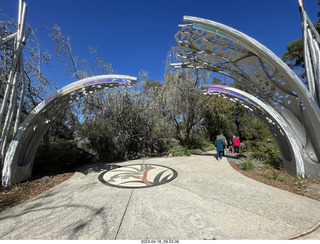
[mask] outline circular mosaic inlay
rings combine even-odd
[[[99,181],[107,185],[115,187],[128,188],[139,188],[150,187],[165,184],[175,179],[178,175],[176,171],[170,168],[164,166],[148,164],[134,164],[136,165],[131,165],[114,168],[103,173],[99,175]]]

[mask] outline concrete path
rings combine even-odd
[[[177,172],[177,177],[168,183],[152,187],[138,188],[123,188],[115,187],[105,184],[107,170],[111,170],[109,165],[102,164],[80,167],[72,178],[52,189],[30,200],[8,210],[0,214],[0,239],[56,239],[93,239],[116,240],[212,240],[269,239],[285,239],[304,232],[315,226],[320,220],[320,202],[277,189],[253,180],[242,175],[233,169],[225,159],[217,161],[212,152],[201,156],[157,158],[142,160],[137,160],[114,164],[115,167],[120,166],[140,164],[159,165],[171,168]],[[320,239],[320,230],[318,230],[300,239]],[[147,173],[134,177],[141,180]],[[120,178],[110,177],[116,181]]]

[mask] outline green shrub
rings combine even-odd
[[[248,141],[243,141],[243,142],[246,146],[247,147],[247,151],[255,152],[259,152],[263,151],[263,146],[261,141],[251,140],[246,140]]]
[[[203,140],[203,141],[195,143],[195,141],[192,142],[194,143],[189,143],[187,147],[189,147],[188,148],[192,154],[197,154],[199,155],[206,151],[210,151],[215,149],[215,145],[211,143],[208,141]]]
[[[191,154],[190,150],[188,150],[180,145],[181,144],[175,143],[173,145],[172,143],[170,150],[169,148],[169,153],[173,155],[174,156],[190,156]]]
[[[277,169],[282,169],[283,167],[283,163],[281,158],[280,153],[279,151],[271,148],[267,148],[265,152],[267,156],[266,163]]]
[[[215,145],[208,141],[204,141],[203,143],[202,141],[201,150],[204,151],[209,151],[214,150],[216,149]]]
[[[265,164],[269,165],[274,168],[277,169],[282,169],[283,167],[283,163],[282,161],[280,152],[277,144],[273,142],[261,141],[251,141],[249,140],[244,142],[247,147],[247,151],[249,151],[253,152],[252,157],[253,157],[265,162]]]
[[[256,158],[260,160],[266,160],[267,158],[267,157],[264,152],[258,151],[254,151],[252,155],[252,157]]]

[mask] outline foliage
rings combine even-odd
[[[214,144],[208,141],[203,141],[201,144],[200,150],[201,149],[203,151],[208,151],[215,150],[216,148]]]
[[[207,80],[207,73],[204,71],[200,71],[196,69],[192,69],[188,69],[174,70],[170,70],[166,73],[163,87],[160,94],[160,110],[163,116],[175,130],[175,137],[180,141],[181,145],[186,146],[188,145],[192,133],[194,129],[200,126],[204,114],[208,107],[201,91],[199,91],[200,86]]]
[[[158,135],[162,135],[159,128],[161,125],[158,120],[157,113],[158,109],[156,109],[157,104],[153,100],[149,99],[149,96],[137,90],[112,89],[95,94],[87,98],[87,102],[83,105],[84,122],[80,130],[80,136],[89,138],[92,143],[93,148],[98,152],[100,156],[109,158],[110,160],[129,159],[145,156],[154,156],[162,155],[167,149],[167,145],[166,138],[159,138]]]
[[[291,68],[298,67],[304,68],[303,51],[303,42],[302,38],[300,38],[298,39],[293,41],[287,45],[287,52],[284,53],[282,57],[282,60],[286,62]]]
[[[206,112],[202,121],[203,126],[207,128],[210,136],[210,141],[215,141],[216,135],[220,135],[222,133],[228,138],[232,138],[232,136],[236,134],[237,130],[232,111],[233,112],[235,108],[235,104],[227,99],[220,97],[211,96],[207,98],[208,108]]]
[[[244,170],[249,171],[253,170],[255,168],[265,168],[266,166],[263,161],[260,160],[254,157],[249,157],[247,158],[241,158],[239,162],[239,164]]]
[[[278,148],[268,148],[265,150],[265,154],[267,155],[266,163],[277,169],[282,169],[283,167],[283,163],[281,158],[280,151],[279,152]]]
[[[189,136],[188,143],[184,146],[190,149],[199,149],[204,150],[205,147],[210,147],[210,145],[211,145],[208,131],[203,125],[199,124],[196,124],[192,129]]]
[[[17,191],[21,191],[21,190],[25,189],[28,182],[23,182],[25,183],[19,183],[12,186],[13,189]]]
[[[244,141],[247,147],[247,151],[251,151],[252,153],[252,157],[253,157],[260,160],[265,162],[265,164],[269,165],[277,169],[281,169],[283,168],[283,164],[278,146],[273,140],[269,139],[268,140],[252,141],[253,140]]]
[[[254,159],[247,158],[245,159],[241,159],[239,163],[239,164],[242,168],[243,169],[247,171],[250,171],[254,169],[255,167],[253,160]]]
[[[48,172],[53,172],[62,171],[73,167],[79,165],[90,162],[92,158],[88,154],[78,149],[76,143],[70,140],[58,139],[55,138],[54,140],[46,141],[46,143],[42,143],[38,150],[35,158],[34,169],[34,174],[40,174]]]
[[[273,170],[272,173],[273,174],[271,174],[267,172],[263,174],[264,176],[265,177],[269,179],[270,180],[280,181],[284,181],[284,180],[281,176],[279,172],[275,170]],[[293,180],[295,180],[294,178]]]
[[[88,45],[88,50],[94,60],[94,64],[89,64],[88,58],[80,57],[74,55],[71,43],[71,38],[63,34],[61,29],[57,24],[52,27],[53,32],[49,35],[52,39],[55,45],[56,49],[56,54],[64,65],[65,66],[64,70],[68,76],[75,77],[78,79],[81,79],[89,77],[100,74],[116,73],[111,64],[107,63],[104,58],[99,56],[97,48]]]
[[[189,156],[191,155],[191,151],[182,146],[177,142],[171,144],[171,148],[169,149],[169,153],[173,155],[174,156]]]

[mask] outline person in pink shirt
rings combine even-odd
[[[233,140],[234,151],[235,153],[239,153],[240,141],[239,137],[235,137]]]

